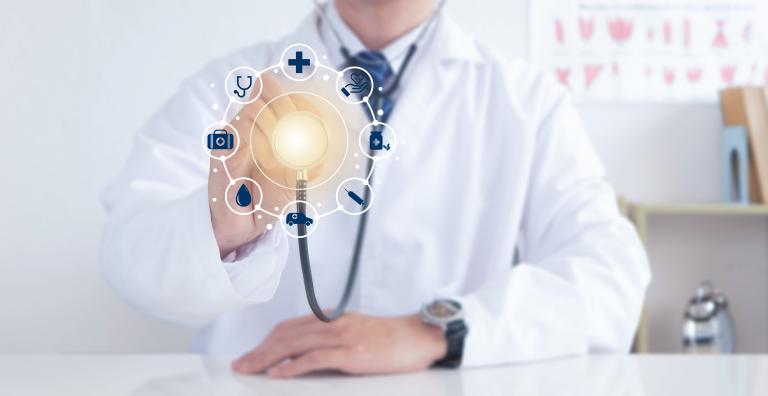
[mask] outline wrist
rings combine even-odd
[[[448,344],[443,331],[440,327],[430,324],[424,322],[418,313],[407,317],[408,322],[412,328],[416,330],[420,335],[421,344],[424,345],[425,350],[424,351],[431,364],[441,359],[446,356],[448,348]]]
[[[227,256],[241,247],[257,239],[266,229],[262,230],[253,228],[247,231],[232,232],[233,224],[229,227],[225,224],[221,224],[213,219],[212,224],[214,237],[220,252],[220,257],[223,258]]]

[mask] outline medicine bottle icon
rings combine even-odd
[[[369,147],[371,151],[379,151],[383,149],[383,140],[382,131],[375,131],[373,130],[370,132]]]

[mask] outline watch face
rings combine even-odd
[[[458,314],[461,308],[459,304],[455,302],[448,300],[438,300],[427,306],[426,310],[429,315],[441,319],[445,319],[450,318]]]

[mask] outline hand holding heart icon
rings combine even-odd
[[[352,81],[341,88],[341,92],[348,98],[351,94],[358,94],[365,93],[369,90],[370,84],[367,78],[363,72],[355,71],[350,74],[349,79]]]

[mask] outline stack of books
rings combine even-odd
[[[720,91],[720,99],[723,115],[724,126],[741,126],[747,129],[749,141],[749,201],[758,204],[768,204],[768,87],[734,87]]]

